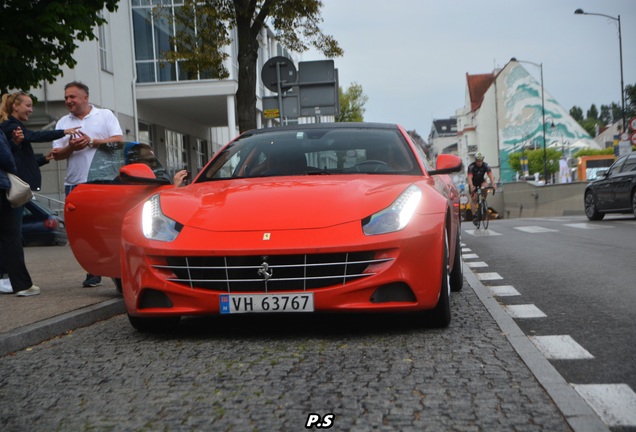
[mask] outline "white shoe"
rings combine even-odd
[[[0,293],[14,294],[13,293],[13,291],[11,283],[9,279],[10,278],[2,278],[4,279],[0,279]]]
[[[29,296],[39,295],[40,293],[40,288],[34,285],[29,288],[30,289],[20,291],[16,293],[16,296],[24,297]]]

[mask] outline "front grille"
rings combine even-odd
[[[153,265],[154,268],[169,270],[175,274],[167,280],[190,287],[229,292],[297,291],[342,285],[357,279],[370,276],[375,273],[365,271],[370,265],[392,260],[392,258],[374,259],[375,253],[371,251],[365,252],[325,254],[293,255],[206,257],[167,257],[167,265]]]

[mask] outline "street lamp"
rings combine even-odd
[[[546,134],[545,113],[544,92],[543,69],[542,63],[536,63],[528,61],[517,60],[514,56],[510,61],[515,61],[521,63],[525,63],[533,65],[540,68],[540,76],[541,96],[542,118],[542,131],[543,151],[543,155],[544,177],[545,184],[547,184],[548,180],[547,160],[546,145]]]
[[[574,14],[585,15],[593,15],[605,17],[612,20],[616,21],[618,24],[619,52],[620,65],[621,83],[621,92],[622,126],[622,130],[626,132],[625,102],[624,84],[623,75],[623,69],[622,46],[621,25],[620,14],[616,17],[604,14],[584,12],[582,9],[576,9]]]

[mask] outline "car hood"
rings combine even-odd
[[[407,176],[367,176],[361,179],[348,176],[331,177],[319,180],[315,177],[299,178],[243,179],[202,183],[163,192],[161,196],[162,211],[169,217],[187,226],[213,231],[230,231],[321,228],[360,220],[388,206],[410,185],[423,178]]]

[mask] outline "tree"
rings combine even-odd
[[[576,106],[573,106],[570,110],[570,114],[574,120],[578,122],[582,121],[584,119],[583,114],[583,112],[581,108]]]
[[[587,118],[597,120],[599,117],[598,109],[597,109],[595,104],[592,104],[590,108],[587,112]]]
[[[43,81],[53,82],[62,72],[62,66],[74,67],[77,63],[73,57],[78,41],[95,40],[94,27],[106,22],[100,15],[104,8],[112,12],[116,10],[118,0],[88,0],[78,1],[58,0],[34,1],[6,0],[0,10],[0,54],[0,75],[2,79],[0,90],[4,93],[9,89],[20,89],[27,90],[41,85]]]
[[[362,122],[365,110],[364,106],[368,100],[368,98],[363,92],[362,86],[355,82],[354,81],[347,90],[343,92],[342,87],[339,88],[340,98],[340,113],[336,118],[336,122]]]
[[[183,13],[192,15],[193,19],[179,21],[179,15],[175,17],[177,31],[171,40],[176,54],[164,53],[166,61],[173,63],[178,60],[185,61],[189,68],[189,72],[216,73],[216,77],[224,77],[227,72],[222,68],[223,50],[229,39],[229,31],[236,29],[238,49],[238,88],[236,93],[239,131],[243,131],[256,128],[256,92],[257,62],[261,31],[266,25],[270,27],[281,45],[294,52],[303,52],[313,47],[330,59],[344,54],[333,37],[324,34],[320,28],[322,1],[318,0],[202,0],[198,1],[186,0],[183,7],[192,9]],[[212,25],[215,30],[200,32],[198,22]]]
[[[520,160],[521,156],[524,155],[528,158],[528,170],[531,175],[538,172],[543,176],[544,172],[544,153],[542,147],[534,150],[527,150],[520,152],[510,154],[509,159],[510,167],[521,174],[522,172]],[[559,171],[559,160],[562,155],[561,151],[551,148],[546,148],[546,166],[549,176]]]

